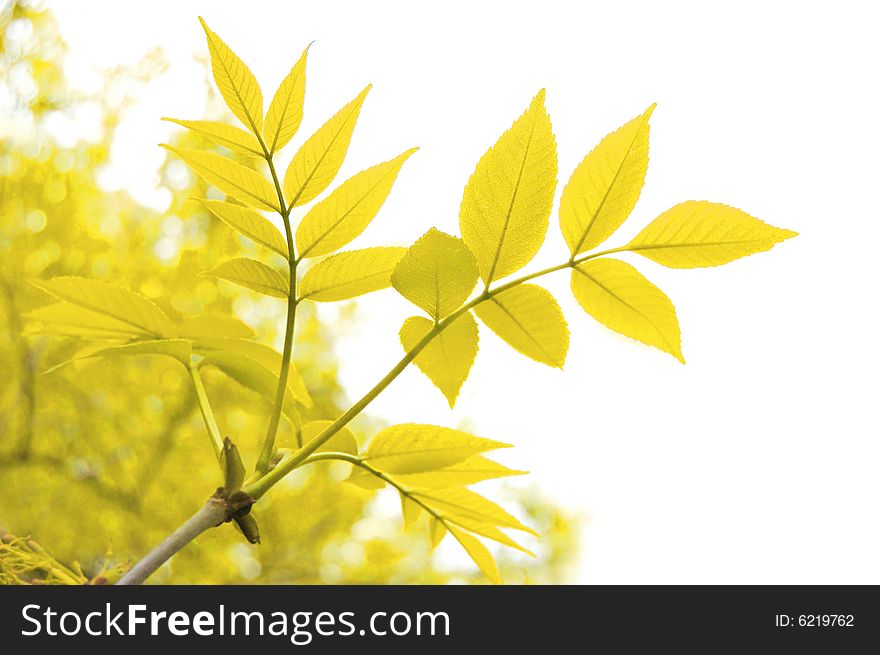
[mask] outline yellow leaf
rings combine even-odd
[[[242,206],[220,201],[202,200],[203,205],[224,223],[254,241],[274,251],[284,257],[288,258],[288,250],[286,242],[283,236],[275,226],[266,218],[254,211]]]
[[[364,456],[364,460],[380,471],[395,474],[416,473],[445,467],[479,453],[509,446],[503,443],[481,438],[450,428],[419,424],[403,424],[390,427],[383,430],[373,438]]]
[[[544,107],[545,93],[543,89],[535,97],[528,109],[480,160],[466,186],[460,212],[460,229],[464,241],[476,257],[483,280],[487,283],[515,272],[531,260],[543,243],[553,202],[557,170],[556,146],[549,117]]]
[[[639,198],[648,166],[649,119],[656,105],[652,105],[642,114],[605,137],[583,160],[575,170],[563,191],[560,203],[560,227],[573,256],[587,251],[604,242],[628,217]]]
[[[453,521],[466,520],[478,523],[483,523],[526,532],[535,536],[540,536],[535,531],[525,525],[498,505],[473,491],[460,487],[426,490],[412,490],[412,495],[416,497],[430,509]]]
[[[356,455],[358,451],[357,443],[356,439],[350,429],[344,427],[337,432],[326,442],[319,447],[315,452],[341,452]],[[303,426],[301,436],[303,445],[307,444],[318,436],[335,422],[331,420],[315,420],[307,423]]]
[[[186,319],[177,326],[179,337],[190,339],[215,338],[247,338],[255,336],[253,330],[237,318],[220,314],[204,314]]]
[[[318,256],[330,253],[347,244],[363,232],[376,215],[387,197],[403,164],[417,149],[410,149],[393,159],[364,170],[345,181],[327,197],[310,210],[302,220],[296,234],[297,249],[301,258]]]
[[[281,298],[287,298],[289,290],[288,282],[282,275],[272,268],[258,261],[245,258],[234,258],[221,263],[213,269],[204,274],[221,279],[246,287],[263,294]]]
[[[402,492],[400,492],[401,508],[404,521],[404,529],[409,529],[417,521],[422,510],[421,506],[409,498]]]
[[[289,142],[299,128],[303,115],[303,109],[305,94],[307,46],[300,58],[280,85],[270,105],[266,115],[263,131],[265,143],[271,155]]]
[[[430,536],[432,549],[437,547],[441,543],[447,532],[447,528],[443,522],[437,519],[432,517],[430,524]]]
[[[496,562],[486,547],[477,539],[463,530],[447,525],[446,527],[449,531],[463,547],[467,553],[488,579],[494,584],[503,584]]]
[[[252,157],[262,156],[262,150],[259,143],[254,135],[239,128],[215,121],[183,120],[168,118],[161,119],[174,123],[203,135],[215,143],[240,154]]]
[[[237,338],[201,338],[194,342],[194,350],[209,356],[215,353],[233,353],[244,357],[260,365],[274,376],[276,385],[282,362],[282,355],[272,348],[250,340]],[[289,367],[288,378],[288,391],[294,399],[307,407],[312,406],[312,400],[308,390],[296,366],[292,362]]]
[[[354,466],[350,475],[345,481],[350,483],[365,490],[372,491],[384,488],[386,483],[381,479],[369,472],[356,466]]]
[[[478,349],[478,329],[475,319],[469,314],[464,314],[456,319],[434,338],[428,344],[415,358],[414,363],[446,397],[450,407],[453,407],[460,390],[467,377],[475,359]],[[410,317],[404,323],[400,331],[400,340],[407,353],[434,327],[434,323],[425,317]]]
[[[674,306],[667,296],[629,264],[613,259],[595,259],[577,265],[572,272],[571,288],[576,299],[586,312],[611,329],[631,338],[669,353],[684,363],[680,345],[680,330]]]
[[[465,529],[475,534],[485,537],[533,557],[536,555],[518,543],[496,526],[486,522],[473,520],[473,519],[462,517],[452,517],[446,516],[445,519],[448,525],[450,523]]]
[[[284,180],[284,190],[292,208],[311,201],[326,188],[335,177],[344,160],[361,106],[370,88],[369,84],[357,97],[342,108],[305,142],[294,156],[286,172]]]
[[[271,183],[255,171],[214,153],[162,145],[162,147],[178,156],[201,177],[224,193],[233,197],[247,205],[258,209],[279,211],[277,194]]]
[[[399,474],[394,477],[404,485],[411,488],[438,489],[460,486],[466,486],[485,480],[517,475],[524,475],[524,471],[513,470],[486,458],[480,455],[476,455],[445,468],[426,472],[410,474]]]
[[[344,300],[389,287],[391,283],[391,273],[406,251],[403,247],[376,247],[339,253],[320,262],[308,270],[300,283],[299,294],[300,298],[321,302]]]
[[[792,231],[774,227],[735,208],[726,205],[704,201],[687,201],[673,207],[651,222],[626,248],[670,268],[695,268],[721,265],[742,257],[771,249],[774,245],[798,235]]]
[[[256,135],[261,133],[263,122],[263,99],[261,90],[255,77],[244,63],[207,25],[201,17],[199,19],[206,35],[214,78],[220,92],[230,110],[238,119]]]
[[[179,361],[186,366],[190,365],[191,346],[188,341],[181,339],[164,339],[156,340],[139,341],[102,349],[87,355],[92,358],[100,357],[150,355],[162,355],[169,356]]]
[[[25,320],[37,322],[39,326],[29,326],[27,333],[115,340],[129,340],[134,338],[148,336],[148,332],[127,322],[67,302],[61,302],[37,308],[24,316]]]
[[[45,280],[32,280],[31,284],[58,299],[114,319],[145,335],[151,335],[161,338],[176,338],[176,329],[165,313],[152,301],[134,292],[117,285],[87,278],[67,276]]]
[[[474,310],[478,317],[500,337],[519,352],[541,363],[560,368],[564,365],[569,343],[569,331],[562,312],[553,296],[543,288],[532,284],[521,284],[501,292],[476,306]]]
[[[475,259],[462,240],[432,228],[410,247],[392,275],[392,283],[397,291],[437,320],[458,309],[469,296],[479,278]]]

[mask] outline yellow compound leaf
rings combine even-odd
[[[739,258],[771,249],[774,245],[797,235],[794,231],[774,227],[738,209],[726,205],[704,201],[689,201],[678,204],[652,221],[626,248],[670,268],[692,268],[722,265]]]
[[[495,560],[489,551],[479,540],[463,530],[446,524],[446,527],[449,531],[462,546],[470,557],[488,579],[494,584],[502,584],[503,582]]]
[[[235,258],[223,262],[204,274],[228,281],[246,287],[263,294],[281,298],[287,298],[289,291],[288,281],[282,275],[272,268],[258,261],[246,258]]]
[[[244,357],[259,365],[273,375],[276,381],[281,369],[282,355],[272,348],[256,342],[240,338],[201,338],[194,342],[194,350],[208,356],[217,353],[230,353]],[[312,405],[312,400],[308,390],[296,366],[291,361],[288,374],[288,391],[293,398],[308,408]]]
[[[346,427],[344,427],[337,432],[326,442],[319,447],[315,452],[341,452],[356,455],[358,451],[357,442],[353,433]],[[317,420],[306,423],[302,428],[301,435],[303,445],[307,444],[318,436],[335,422],[331,420]]]
[[[251,209],[230,203],[219,201],[202,200],[202,204],[218,218],[227,225],[259,244],[269,248],[284,257],[288,258],[288,249],[284,237],[280,232],[268,219]]]
[[[543,243],[553,202],[557,170],[556,146],[549,117],[544,107],[545,91],[541,90],[535,97],[528,109],[480,160],[465,189],[460,211],[460,229],[464,241],[476,257],[482,278],[487,284],[518,270],[532,259]]]
[[[376,215],[387,197],[403,164],[417,149],[410,149],[393,159],[364,170],[345,181],[325,199],[312,208],[301,221],[296,234],[296,244],[300,257],[313,257],[331,253],[347,244],[363,232]]]
[[[461,486],[467,486],[485,480],[517,475],[524,475],[524,471],[513,470],[486,458],[481,455],[476,455],[450,466],[438,470],[411,474],[401,474],[394,476],[398,481],[411,488],[438,489]]]
[[[571,288],[577,301],[591,316],[611,329],[631,338],[669,353],[684,363],[680,343],[680,331],[675,309],[670,299],[629,264],[613,259],[596,259],[579,264],[572,272]]]
[[[305,95],[307,46],[300,58],[279,86],[267,112],[263,129],[264,141],[270,154],[274,154],[290,141],[298,129],[302,120]]]
[[[535,531],[525,525],[498,505],[473,491],[460,487],[444,489],[424,490],[413,490],[412,495],[417,498],[433,511],[454,521],[466,521],[474,523],[483,523],[495,526],[523,531],[536,536],[540,536]]]
[[[604,242],[626,219],[634,208],[643,186],[648,164],[649,126],[648,121],[656,105],[652,105],[642,114],[605,137],[584,159],[575,170],[563,191],[560,203],[560,227],[573,256],[587,251]]]
[[[519,352],[539,362],[562,369],[566,357],[569,343],[569,330],[559,305],[550,293],[541,287],[530,284],[521,284],[501,292],[476,306],[474,310],[478,317],[501,338]]]
[[[370,88],[369,84],[357,97],[342,108],[305,142],[294,156],[286,172],[284,180],[284,191],[291,207],[299,206],[310,201],[327,188],[338,172],[344,160],[361,107]]]
[[[247,205],[258,209],[279,211],[277,194],[271,183],[255,171],[214,153],[162,145],[162,147],[178,156],[201,177],[224,193],[233,197]]]
[[[151,335],[161,338],[176,338],[176,329],[168,317],[155,303],[141,295],[117,285],[92,279],[72,276],[64,276],[46,280],[31,280],[31,284],[58,299],[96,313],[101,314],[114,320],[113,325],[124,324],[143,335]]]
[[[261,157],[263,153],[259,143],[254,135],[239,128],[221,122],[194,120],[182,120],[170,118],[163,118],[162,120],[174,123],[203,135],[215,143],[240,154],[252,157]]]
[[[256,135],[261,133],[263,122],[263,101],[262,92],[255,77],[241,59],[207,25],[201,17],[199,19],[206,35],[214,79],[221,94],[232,113]]]
[[[464,432],[448,428],[421,424],[403,424],[384,429],[373,438],[363,458],[375,468],[386,473],[398,474],[415,473],[443,468],[482,452],[508,447],[508,444],[477,437]]]
[[[471,293],[478,279],[478,272],[475,258],[462,240],[432,228],[410,247],[392,275],[392,284],[398,292],[437,320],[458,309]]]
[[[220,314],[204,314],[186,319],[177,325],[179,337],[188,339],[219,338],[248,338],[254,336],[254,331],[247,325],[238,319],[231,316]]]
[[[474,362],[478,349],[478,329],[475,319],[469,314],[465,314],[456,319],[434,338],[428,344],[415,358],[414,363],[446,397],[451,408],[453,406]],[[409,317],[404,323],[400,331],[400,340],[407,353],[434,327],[434,323],[425,317]]]
[[[308,270],[301,281],[299,291],[300,298],[320,302],[345,300],[378,290],[388,288],[391,284],[392,271],[407,251],[403,247],[376,247],[339,253],[320,262]]]

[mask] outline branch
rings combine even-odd
[[[131,568],[116,584],[121,585],[137,585],[142,583],[154,572],[180,550],[205,531],[224,522],[227,517],[227,509],[222,499],[212,498],[207,501],[204,506],[173,533],[151,551]]]

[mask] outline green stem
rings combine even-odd
[[[377,384],[320,434],[294,453],[283,458],[274,468],[258,479],[245,486],[244,490],[255,499],[259,498],[288,474],[306,461],[319,448],[365,409],[384,389],[388,387],[433,339],[458,318],[480,304],[506,290],[536,278],[558,271],[573,267],[582,262],[608,254],[625,250],[625,248],[617,248],[583,256],[521,277],[486,291],[435,324],[432,328]]]
[[[188,368],[195,390],[200,410],[207,429],[213,450],[219,462],[221,457],[223,440],[217,423],[204,385],[197,367],[191,365]]]

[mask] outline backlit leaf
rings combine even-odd
[[[695,268],[721,265],[742,257],[771,249],[775,245],[798,234],[792,231],[774,227],[735,208],[726,205],[704,201],[687,201],[671,208],[654,220],[628,245],[628,249],[665,266],[673,268]]]
[[[366,490],[371,491],[382,489],[386,485],[385,481],[360,467],[354,466],[350,475],[345,481]]]
[[[523,531],[534,535],[539,536],[535,531],[525,525],[498,505],[473,491],[460,487],[443,489],[421,490],[413,490],[411,493],[432,510],[453,521],[458,520],[482,523]]]
[[[391,283],[392,272],[407,250],[401,247],[375,247],[338,253],[318,263],[307,271],[299,286],[299,295],[301,299],[323,302],[344,300],[389,287]]]
[[[163,118],[162,120],[174,123],[200,134],[206,137],[215,143],[240,154],[252,157],[262,156],[262,151],[258,141],[254,135],[239,128],[221,122],[196,120],[182,120],[170,118]]]
[[[445,468],[420,473],[395,475],[395,479],[407,487],[414,488],[437,489],[461,486],[467,486],[485,480],[517,475],[522,475],[526,472],[510,469],[480,455],[476,455]]]
[[[400,496],[402,513],[404,521],[404,528],[408,529],[414,525],[421,513],[422,509],[420,505],[409,498],[401,491]]]
[[[258,261],[246,258],[234,258],[221,263],[211,270],[204,274],[221,279],[246,287],[263,294],[281,298],[287,298],[289,291],[288,280],[274,269]]]
[[[247,338],[255,336],[253,330],[240,320],[231,316],[220,314],[207,314],[189,318],[178,324],[177,328],[179,337],[189,339],[234,338]]]
[[[417,149],[411,149],[393,159],[364,170],[345,181],[327,197],[310,210],[302,220],[296,232],[297,249],[300,257],[313,257],[331,253],[347,244],[363,232],[376,215],[387,197],[403,164]]]
[[[611,329],[624,335],[669,353],[684,363],[680,343],[680,330],[674,306],[668,297],[630,265],[622,261],[611,259],[596,259],[579,264],[572,272],[571,288],[577,301],[591,316]]]
[[[432,228],[410,247],[392,275],[392,283],[397,291],[437,320],[458,309],[469,296],[479,278],[475,259],[462,240]]]
[[[183,339],[164,339],[162,340],[151,340],[139,341],[106,348],[93,352],[89,357],[128,356],[145,355],[162,355],[169,356],[179,361],[186,366],[190,365],[191,346],[189,342]]]
[[[128,326],[144,335],[151,335],[161,338],[174,338],[176,334],[175,327],[167,316],[155,303],[139,294],[117,285],[87,278],[67,276],[45,280],[32,280],[31,284],[60,300],[73,304],[88,310],[102,314]]]
[[[244,63],[207,25],[201,17],[199,19],[205,32],[210,55],[213,75],[219,90],[227,105],[235,116],[255,134],[260,134],[263,123],[263,102],[262,93],[255,77]]]
[[[403,424],[387,428],[378,433],[370,443],[364,457],[373,467],[384,472],[394,474],[416,473],[446,467],[478,453],[510,446],[503,443],[477,437],[464,432],[448,428],[421,424]]]
[[[320,446],[315,452],[341,452],[356,455],[358,451],[357,442],[352,432],[347,427],[343,427],[337,432],[325,443]],[[335,422],[331,420],[316,420],[305,424],[302,429],[301,436],[303,445],[307,444],[318,436]]]
[[[472,315],[468,313],[457,318],[427,344],[416,357],[414,363],[446,397],[450,407],[453,407],[460,390],[470,371],[478,350],[478,327]],[[404,323],[400,331],[400,341],[407,352],[413,349],[418,343],[434,326],[433,322],[423,317],[410,317]]]
[[[344,160],[361,106],[370,88],[369,84],[357,97],[342,108],[305,142],[294,156],[286,172],[284,180],[284,191],[291,207],[295,207],[306,203],[313,199],[325,189],[335,177]]]
[[[299,128],[303,115],[303,109],[305,94],[307,47],[297,62],[279,86],[266,114],[265,123],[263,129],[264,141],[270,153],[273,154],[289,142]]]
[[[575,170],[563,191],[560,203],[560,224],[563,235],[573,255],[585,252],[604,242],[628,217],[636,204],[643,186],[648,165],[649,119],[654,109],[653,105],[642,114],[605,137],[583,160]]]
[[[163,144],[162,147],[178,156],[201,177],[224,193],[252,207],[263,210],[279,211],[279,203],[277,194],[272,184],[256,171],[214,153],[184,148],[178,148]]]
[[[441,543],[447,532],[447,529],[444,523],[436,518],[432,518],[430,522],[430,536],[432,549],[437,547]]]
[[[502,580],[496,563],[493,557],[486,547],[476,538],[459,528],[448,525],[446,527],[449,531],[462,546],[473,561],[493,584],[502,584]]]
[[[146,331],[121,320],[66,302],[60,302],[37,308],[24,316],[25,320],[37,322],[39,326],[29,326],[28,333],[114,340],[128,340],[149,335]]]
[[[550,293],[541,287],[530,284],[521,284],[496,294],[475,307],[474,311],[481,320],[500,337],[519,352],[541,363],[561,368],[565,362],[569,341],[569,331],[559,305]]]
[[[288,258],[288,248],[284,237],[276,227],[266,218],[253,210],[227,202],[203,200],[202,204],[224,223],[256,242],[274,251],[283,257]]]
[[[460,211],[460,229],[464,241],[476,257],[482,278],[487,284],[516,271],[530,261],[539,249],[545,237],[555,192],[557,168],[556,146],[549,117],[544,107],[544,90],[536,95],[529,108],[480,160],[465,189]]]

